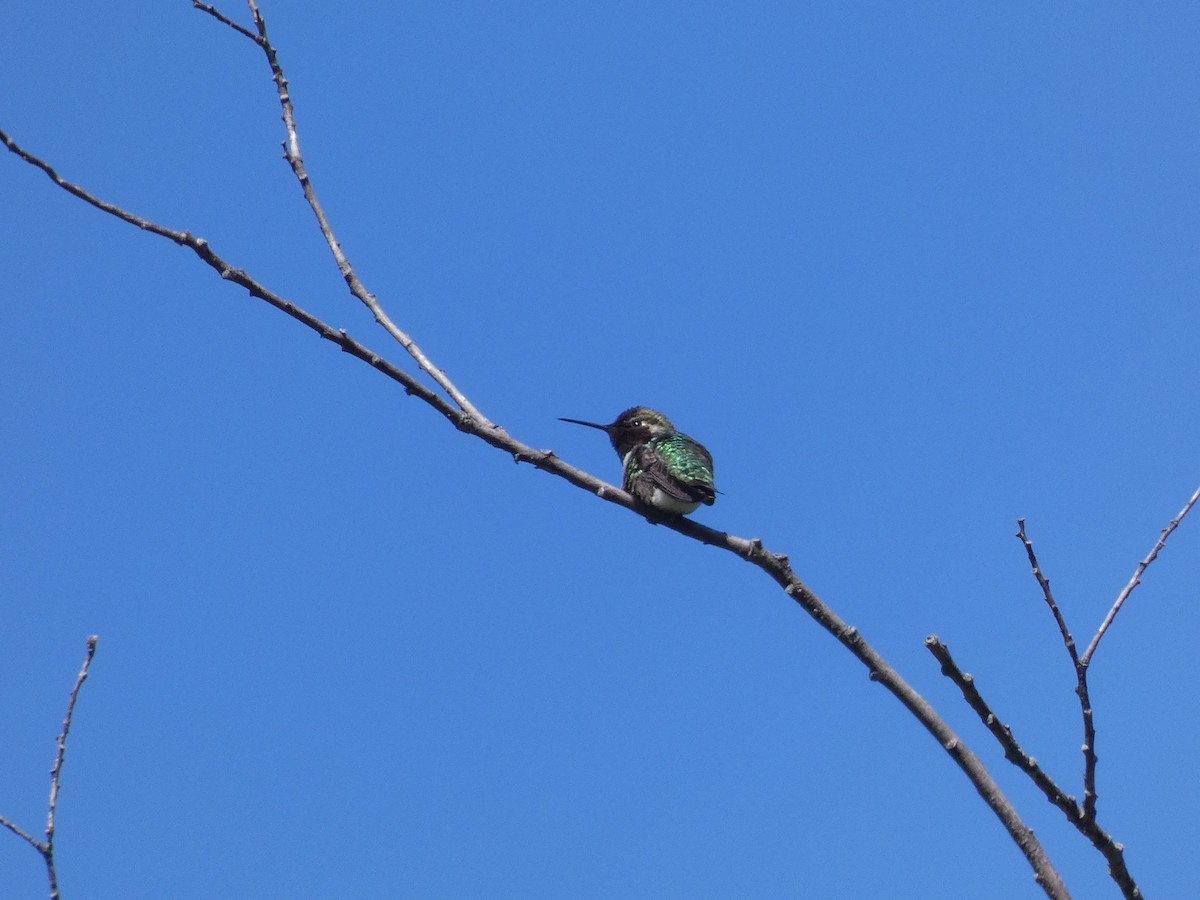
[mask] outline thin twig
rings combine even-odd
[[[1081,749],[1084,756],[1084,800],[1081,813],[1085,819],[1094,820],[1096,815],[1097,792],[1096,785],[1096,774],[1098,759],[1095,746],[1096,740],[1094,717],[1087,681],[1087,668],[1079,656],[1077,646],[1053,597],[1048,579],[1044,574],[1025,528],[1025,519],[1017,519],[1019,528],[1016,535],[1021,541],[1025,549],[1035,577],[1042,589],[1044,597],[1058,625],[1076,677],[1075,693],[1079,699],[1084,737]]]
[[[1150,552],[1138,565],[1132,577],[1119,594],[1081,658],[1081,662],[1085,667],[1089,664],[1099,644],[1118,613],[1132,592],[1140,583],[1143,575],[1150,564],[1154,562],[1169,537],[1200,499],[1200,486],[1194,493],[1176,516],[1161,533],[1159,538]]]
[[[67,708],[61,730],[57,738],[57,750],[54,764],[51,771],[51,782],[46,829],[45,856],[48,868],[51,900],[58,900],[59,896],[56,873],[53,858],[53,847],[56,830],[56,817],[61,775],[64,762],[68,738],[78,697],[84,682],[88,677],[90,665],[94,656],[98,641],[98,635],[91,635],[87,640],[87,653],[69,697]]]
[[[67,742],[79,693],[88,674],[98,641],[98,636],[92,635],[87,638],[87,650],[85,658],[70,694],[61,730],[56,739],[56,756],[52,767],[45,840],[39,840],[4,817],[0,816],[0,823],[29,844],[42,856],[47,869],[50,900],[60,900],[54,854],[54,841],[56,830],[56,815]]]
[[[278,58],[277,50],[269,40],[266,22],[255,0],[248,0],[258,34],[252,33],[208,7],[193,0],[194,4],[251,40],[264,51],[275,83],[287,136],[282,145],[285,158],[299,183],[342,277],[351,293],[370,310],[376,320],[414,359],[422,370],[428,373],[464,413],[476,420],[484,427],[495,427],[436,364],[424,352],[408,334],[398,327],[383,308],[374,294],[367,289],[345,254],[319,199],[306,168],[301,150],[294,106],[290,95],[289,84]]]
[[[233,29],[253,41],[258,42],[259,38],[254,32],[239,24],[223,14],[210,4],[204,3],[199,0],[193,0],[193,7],[210,15],[222,23]]]
[[[1019,529],[1016,535],[1023,543],[1034,575],[1042,590],[1044,598],[1054,617],[1064,641],[1066,647],[1074,663],[1078,663],[1076,644],[1053,596],[1048,578],[1044,575],[1037,558],[1032,544],[1025,531],[1025,519],[1020,517],[1017,521]]]
[[[0,825],[6,828],[23,840],[28,843],[40,852],[42,851],[42,843],[20,827],[3,816],[0,816]]]

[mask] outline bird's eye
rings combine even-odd
[[[640,427],[643,425],[643,421],[640,419],[635,419],[630,422],[632,427]]]

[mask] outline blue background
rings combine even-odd
[[[789,553],[800,576],[873,642],[980,752],[1080,898],[1117,896],[1100,857],[1004,758],[921,644],[938,632],[1030,752],[1071,792],[1082,795],[1079,715],[1068,658],[1013,531],[1024,515],[1068,621],[1084,644],[1144,553],[1197,485],[1200,184],[1200,8],[1193,3],[828,3],[267,2],[266,13],[294,92],[307,164],[350,259],[387,308],[487,415],[524,440],[615,481],[620,465],[601,435],[556,422],[558,415],[605,421],[635,402],[660,408],[714,452],[720,499],[696,519]],[[66,897],[774,897],[1005,898],[1042,896],[1023,857],[944,752],[859,664],[753,568],[612,507],[464,436],[371,370],[216,276],[189,253],[92,210],[7,153],[0,160],[0,423],[0,812],[35,832],[42,827],[53,740],[89,632],[102,638],[71,737],[60,808],[59,869]],[[185,2],[70,4],[9,0],[0,11],[0,128],[99,195],[164,224],[193,231],[266,284],[400,362],[403,356],[345,291],[281,154],[278,104],[260,51]],[[1185,521],[1100,648],[1091,676],[1100,754],[1100,814],[1149,898],[1199,895],[1196,671],[1200,522]],[[0,895],[45,897],[44,871],[30,847],[0,833]]]

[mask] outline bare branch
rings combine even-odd
[[[1096,787],[1096,771],[1098,760],[1095,748],[1096,738],[1094,715],[1087,684],[1087,668],[1078,655],[1077,646],[1053,597],[1049,583],[1040,566],[1031,541],[1026,532],[1024,519],[1017,519],[1019,529],[1016,535],[1023,543],[1035,577],[1042,589],[1044,597],[1051,610],[1062,636],[1076,676],[1075,694],[1079,697],[1084,737],[1081,749],[1084,756],[1084,799],[1081,815],[1086,819],[1095,821],[1097,794]]]
[[[1019,519],[1017,536],[1025,547],[1034,575],[1053,614],[1076,673],[1076,693],[1079,699],[1083,723],[1084,737],[1081,749],[1084,755],[1084,799],[1081,816],[1085,822],[1095,823],[1097,798],[1096,775],[1098,761],[1094,715],[1088,684],[1088,669],[1099,643],[1150,564],[1154,562],[1169,537],[1200,499],[1200,488],[1197,489],[1181,510],[1162,532],[1150,552],[1138,565],[1131,579],[1122,590],[1083,654],[1079,655],[1073,638],[1052,594],[1049,581],[1044,575],[1025,529],[1025,519]]]
[[[0,825],[8,829],[13,833],[28,843],[41,853],[43,848],[42,843],[37,839],[3,816],[0,816]]]
[[[54,763],[51,770],[51,779],[45,841],[39,840],[4,817],[0,817],[0,823],[32,846],[42,857],[46,865],[50,900],[60,900],[54,856],[54,841],[56,829],[56,815],[67,742],[79,693],[88,674],[98,641],[98,635],[90,635],[87,640],[86,656],[70,694],[62,728],[56,739],[57,749]]]
[[[1150,552],[1138,565],[1132,577],[1119,594],[1081,658],[1082,665],[1088,666],[1099,644],[1118,613],[1132,592],[1140,583],[1143,575],[1150,564],[1154,562],[1169,537],[1200,499],[1200,486],[1176,516],[1161,533],[1159,538]]]
[[[476,420],[483,427],[495,427],[451,380],[424,352],[408,334],[399,328],[386,312],[374,294],[367,289],[343,251],[320,201],[307,171],[301,151],[294,106],[291,100],[288,81],[281,66],[276,49],[269,40],[266,22],[255,0],[247,0],[257,28],[257,35],[231,21],[206,5],[193,1],[194,5],[255,42],[265,53],[277,91],[287,136],[282,145],[285,158],[299,183],[342,277],[351,293],[369,309],[377,321],[413,358],[422,370],[427,372],[465,414]]]
[[[193,0],[193,7],[212,16],[223,24],[233,29],[249,39],[258,43],[259,39],[258,35],[224,15],[211,5],[197,0]]]
[[[1003,748],[1005,757],[1029,776],[1042,791],[1050,802],[1064,812],[1072,824],[1076,824],[1082,812],[1074,797],[1067,794],[1040,766],[1035,758],[1024,751],[1013,735],[1010,727],[1001,722],[976,687],[973,676],[962,671],[952,657],[948,646],[935,635],[929,635],[925,641],[925,645],[941,665],[941,672],[952,680],[959,688],[968,704],[976,713]]]
[[[1108,863],[1110,875],[1121,890],[1126,900],[1140,900],[1142,895],[1125,863],[1122,846],[1096,822],[1093,793],[1091,811],[1079,806],[1074,797],[1067,795],[1038,764],[1035,758],[1025,753],[1013,736],[1010,728],[1002,723],[978,690],[971,675],[962,671],[952,657],[948,647],[935,635],[930,635],[925,642],[928,649],[941,664],[941,671],[959,687],[965,699],[1004,749],[1005,757],[1028,775],[1052,803],[1066,814],[1068,821],[1095,846]],[[1086,680],[1083,685],[1086,696]]]
[[[57,749],[55,761],[51,771],[51,782],[46,829],[45,852],[51,889],[50,894],[51,900],[57,900],[59,896],[55,868],[53,860],[53,846],[56,829],[56,816],[61,774],[65,758],[67,742],[79,693],[88,676],[90,665],[95,653],[98,641],[98,635],[91,635],[87,640],[87,652],[73,688],[70,693],[67,708],[61,730],[57,738]]]
[[[463,414],[447,404],[436,394],[405,372],[384,359],[373,351],[349,337],[344,330],[334,328],[289,300],[271,291],[244,271],[235,267],[212,249],[207,241],[186,231],[176,230],[144,218],[97,197],[78,185],[65,180],[47,163],[18,145],[8,134],[0,129],[0,139],[11,152],[42,171],[64,190],[98,209],[139,228],[190,249],[223,278],[244,287],[251,295],[279,309],[352,355],[368,363],[404,386],[407,393],[418,397],[431,405],[457,425]]]
[[[1040,566],[1032,544],[1025,531],[1025,519],[1021,518],[1017,520],[1019,529],[1016,535],[1022,542],[1026,550],[1032,569],[1033,574],[1041,587],[1045,599],[1054,617],[1064,641],[1066,647],[1074,663],[1078,662],[1076,644],[1058,607],[1052,593],[1049,580],[1045,576]]]

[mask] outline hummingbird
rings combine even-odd
[[[601,430],[606,432],[623,465],[623,488],[641,503],[665,512],[686,515],[696,510],[700,504],[712,505],[715,500],[712,457],[708,450],[696,440],[678,430],[665,415],[648,407],[636,406],[624,411],[609,425],[569,418],[559,420]]]

